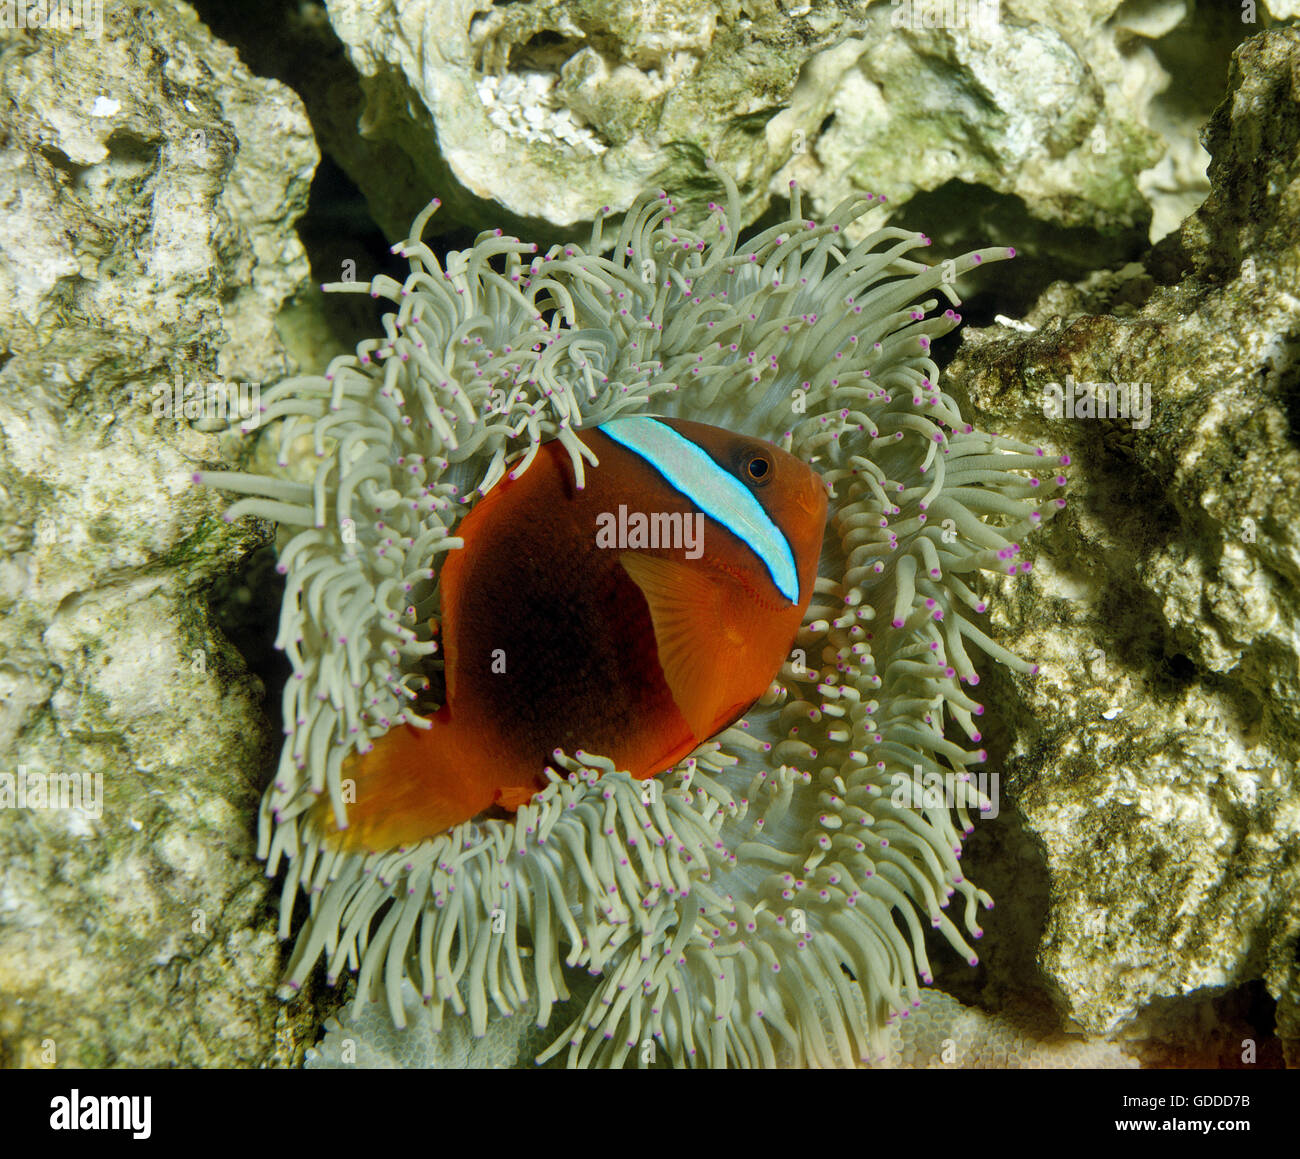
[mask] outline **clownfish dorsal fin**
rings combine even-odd
[[[739,648],[745,640],[727,612],[726,602],[716,581],[703,569],[678,561],[636,552],[624,552],[619,556],[621,564],[646,598],[654,629],[659,661],[666,683],[681,714],[699,741],[711,735],[718,714],[717,691],[711,658],[701,657],[701,649],[721,628],[724,643]]]

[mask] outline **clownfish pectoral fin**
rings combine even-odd
[[[660,665],[674,701],[698,741],[710,736],[718,714],[715,661],[707,655],[711,641],[716,641],[721,628],[724,641],[739,646],[744,640],[727,615],[720,587],[703,570],[677,561],[640,553],[624,552],[619,561],[647,600],[655,635]]]

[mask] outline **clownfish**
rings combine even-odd
[[[741,716],[766,691],[792,647],[813,590],[828,509],[826,486],[810,465],[767,442],[691,421],[634,415],[575,433],[596,460],[579,489],[567,451],[557,440],[543,445],[526,471],[501,479],[464,518],[457,532],[464,545],[449,555],[440,572],[445,699],[428,730],[401,724],[345,761],[343,775],[356,783],[342,831],[325,796],[316,807],[316,820],[336,848],[382,850],[417,843],[496,806],[513,812],[548,784],[543,771],[557,749],[601,754],[640,780],[666,770]]]

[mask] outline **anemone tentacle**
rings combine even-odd
[[[874,199],[843,202],[820,223],[804,218],[796,187],[790,219],[741,244],[738,190],[719,173],[727,198],[697,231],[681,223],[667,194],[642,196],[612,234],[602,212],[587,246],[535,247],[493,231],[440,261],[420,239],[436,201],[392,250],[409,261],[409,275],[322,287],[391,300],[382,336],[333,361],[324,375],[292,378],[265,392],[260,420],[279,419],[279,462],[290,478],[213,471],[195,478],[241,495],[227,515],[257,514],[282,525],[279,570],[287,576],[278,642],[294,666],[283,700],[286,739],[259,817],[259,853],[273,876],[287,859],[279,932],[286,939],[297,893],[311,905],[288,966],[287,988],[296,990],[323,959],[329,979],[358,970],[358,1004],[385,996],[395,1024],[404,1025],[401,984],[414,982],[440,1026],[446,1011],[469,1018],[473,1033],[538,999],[540,1026],[568,995],[566,968],[600,976],[585,1006],[544,1054],[578,1065],[841,1063],[882,1057],[882,1029],[919,1004],[918,985],[930,982],[925,923],[969,960],[985,895],[966,878],[958,862],[971,815],[991,806],[970,771],[986,758],[978,747],[975,650],[1026,673],[1034,670],[975,626],[984,605],[969,582],[977,570],[1026,571],[1021,542],[1060,508],[1066,458],[970,427],[940,383],[930,345],[958,324],[956,277],[1015,252],[991,248],[932,265],[910,256],[930,244],[926,236],[889,226],[852,245],[843,231]],[[329,793],[339,822],[347,818],[342,760],[401,722],[427,728],[417,687],[437,674],[437,577],[463,511],[507,473],[527,471],[542,440],[562,439],[579,482],[589,454],[572,432],[632,411],[686,417],[771,439],[816,466],[832,489],[831,516],[816,593],[790,661],[748,716],[655,782],[636,783],[595,754],[557,754],[550,785],[511,820],[474,820],[414,847],[366,855],[331,851],[307,817],[318,794]],[[955,787],[935,800],[920,787],[933,782]],[[960,926],[946,911],[960,897]]]

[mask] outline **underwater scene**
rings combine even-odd
[[[1300,10],[1294,0],[641,0],[11,0],[0,7],[0,1067],[15,1070],[494,1068],[1000,1070],[1273,1072],[1300,1065]],[[60,1126],[151,1133],[138,1106],[114,1123],[88,1079],[41,1113]],[[1241,1131],[1235,1083],[1208,1110],[1174,1103],[1172,1130]]]

